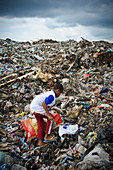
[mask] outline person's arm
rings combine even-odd
[[[42,105],[44,109],[48,116],[48,118],[49,120],[54,121],[53,117],[49,114],[48,108],[46,103],[45,102],[44,100],[42,104]]]

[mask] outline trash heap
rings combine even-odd
[[[17,169],[26,170],[32,169],[47,170],[51,169],[60,170],[64,169],[87,170],[91,170],[100,169],[109,170],[113,169],[113,70],[113,43],[102,41],[95,41],[91,42],[83,38],[82,37],[80,42],[73,40],[59,42],[51,40],[41,40],[33,42],[17,42],[7,38],[6,40],[0,40],[0,96],[1,94],[0,103],[0,170],[5,170],[9,169],[13,170]],[[60,110],[60,114],[55,113],[53,110],[51,111],[56,117],[53,128],[53,134],[58,137],[57,141],[53,142],[42,148],[37,147],[36,133],[37,133],[36,121],[33,115],[30,111],[29,106],[34,96],[44,91],[50,90],[56,82],[62,83],[64,88],[63,94],[56,100],[56,107]]]

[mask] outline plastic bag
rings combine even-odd
[[[37,132],[37,123],[36,119],[25,119],[27,120],[23,120],[21,121],[24,128],[26,132],[27,136],[27,141],[28,141],[34,138],[35,136],[36,138]]]
[[[104,167],[104,169],[106,169],[105,166],[106,168],[109,163],[109,154],[106,152],[104,150],[101,145],[102,144],[98,144],[90,153],[89,151],[89,154],[84,157],[83,161],[82,161],[78,163],[76,168],[78,169],[76,170],[81,170],[94,169]]]
[[[64,134],[75,134],[76,133],[78,129],[78,125],[77,124],[75,125],[61,126],[59,128],[59,136],[60,136],[62,141],[65,139],[61,136]]]
[[[57,113],[54,113],[53,116],[54,116],[53,129],[54,129],[63,123],[64,121],[61,115]]]

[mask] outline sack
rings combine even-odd
[[[53,116],[54,116],[53,129],[57,128],[59,125],[63,124],[64,121],[61,115],[57,113],[54,113]]]
[[[21,121],[24,129],[25,129],[27,137],[27,141],[31,140],[32,139],[37,136],[37,123],[36,119],[25,119],[27,120],[23,120]]]

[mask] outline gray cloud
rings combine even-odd
[[[106,28],[110,29],[111,37],[113,34],[113,0],[62,0],[21,0],[17,1],[13,0],[1,0],[0,3],[0,16],[3,17],[11,18],[15,17],[20,18],[29,17],[33,17],[46,18],[45,24],[48,28],[53,29],[61,27],[75,27],[78,25],[95,27],[96,28]],[[102,37],[104,33],[104,31],[100,31],[98,32],[98,36]],[[97,36],[97,32],[96,34],[95,31],[92,34]],[[107,29],[105,35],[107,38]]]
[[[112,34],[113,36],[113,29],[99,29],[95,31],[95,29],[92,30],[92,34],[94,37],[98,37],[100,39],[111,39],[112,36],[113,38]]]
[[[76,24],[87,25],[92,25],[106,27],[113,27],[113,0],[92,0],[94,1],[88,0],[56,0],[21,0],[17,1],[13,0],[3,0],[5,1],[0,1],[0,16],[15,17],[45,17],[56,18],[57,23],[58,22],[64,22],[66,26],[76,26]]]

